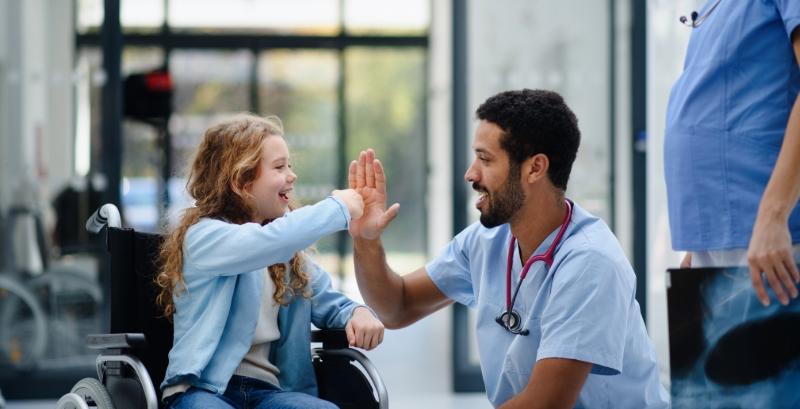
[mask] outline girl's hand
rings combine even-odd
[[[348,322],[345,328],[349,346],[370,350],[378,346],[383,341],[384,326],[367,308],[361,307],[356,307],[353,311],[352,317]]]
[[[345,189],[343,190],[334,190],[331,194],[332,196],[337,198],[344,202],[348,209],[352,220],[360,218],[364,211],[364,203],[361,195],[355,189]]]

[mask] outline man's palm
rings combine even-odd
[[[364,202],[364,212],[361,218],[351,221],[349,230],[351,235],[355,238],[360,238],[372,240],[378,238],[381,232],[385,226],[381,226],[381,220],[386,210],[386,200],[385,193],[378,192],[376,188],[362,187],[355,190],[361,195]]]
[[[364,213],[359,219],[351,220],[349,230],[352,237],[356,239],[364,239],[373,240],[379,238],[381,233],[396,215],[399,209],[399,204],[394,204],[387,211],[386,206],[386,190],[385,177],[382,166],[379,161],[375,159],[374,151],[369,149],[360,153],[358,160],[352,162],[349,171],[349,182],[350,188],[355,189],[362,197],[364,204]]]

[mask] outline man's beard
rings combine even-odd
[[[478,191],[487,193],[487,200],[488,208],[485,212],[481,211],[480,221],[483,226],[488,228],[492,228],[508,222],[511,218],[522,206],[525,199],[525,195],[523,191],[519,180],[520,176],[520,166],[512,164],[508,178],[500,190],[491,195],[485,188],[473,182],[473,189]]]

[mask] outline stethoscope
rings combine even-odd
[[[698,11],[693,11],[690,15],[690,19],[685,16],[680,16],[679,21],[683,24],[692,28],[698,28],[718,6],[721,0],[717,0],[711,6],[703,15],[698,15]]]
[[[571,219],[573,205],[570,200],[565,200],[567,207],[567,212],[559,230],[552,243],[544,254],[536,255],[531,256],[526,262],[520,274],[520,278],[512,297],[511,290],[511,276],[516,240],[516,238],[512,235],[508,251],[506,275],[506,309],[501,314],[496,317],[495,321],[509,332],[513,334],[526,336],[530,333],[528,329],[522,329],[522,322],[519,313],[513,309],[521,285],[532,265],[538,261],[543,261],[549,267],[552,265],[555,252],[562,239],[564,234]]]

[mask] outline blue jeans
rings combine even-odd
[[[166,400],[166,409],[186,409],[193,408],[214,409],[218,408],[233,409],[339,409],[332,403],[304,393],[284,391],[273,385],[256,379],[234,375],[231,379],[224,394],[220,396],[203,389],[192,387],[183,393],[171,396]]]

